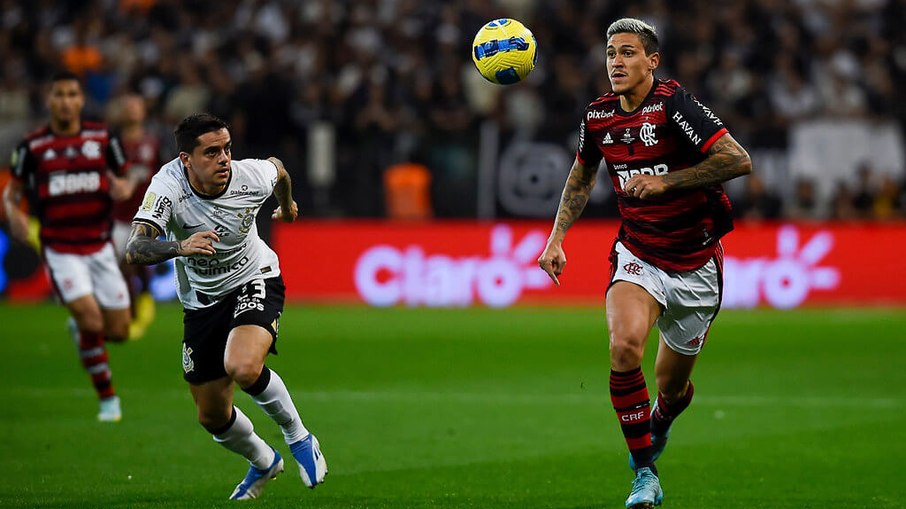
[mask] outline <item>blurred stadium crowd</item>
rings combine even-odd
[[[623,16],[640,17],[658,26],[664,58],[658,75],[678,79],[721,116],[736,138],[750,150],[787,150],[792,126],[816,118],[889,122],[901,131],[906,122],[906,103],[898,94],[906,80],[906,0],[746,0],[719,2],[700,0],[639,0],[631,3],[602,0],[452,0],[439,2],[416,0],[96,0],[90,1],[0,0],[0,124],[0,145],[6,153],[25,131],[45,121],[44,86],[53,71],[63,66],[83,76],[88,98],[87,115],[115,120],[115,98],[131,91],[142,94],[149,105],[151,126],[160,132],[170,156],[176,155],[169,132],[178,120],[191,112],[207,110],[232,123],[236,157],[279,155],[293,171],[305,215],[325,217],[384,217],[383,172],[394,163],[417,162],[431,170],[435,216],[474,217],[477,159],[484,125],[493,121],[503,144],[522,139],[543,140],[572,148],[581,112],[588,102],[610,88],[604,71],[603,32],[611,21]],[[904,171],[878,172],[867,162],[851,169],[853,179],[834,182],[835,191],[823,197],[810,179],[751,179],[734,190],[737,214],[751,218],[904,218]],[[524,85],[500,88],[483,82],[470,61],[471,38],[485,21],[505,16],[522,20],[539,40],[539,66]],[[334,174],[314,173],[308,148],[313,139],[335,140]],[[329,126],[329,138],[312,138]]]

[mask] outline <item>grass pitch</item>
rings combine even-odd
[[[631,480],[624,443],[609,401],[606,340],[602,309],[442,310],[296,306],[288,308],[281,323],[280,355],[268,362],[285,379],[308,426],[318,435],[331,470],[326,484],[311,492],[303,486],[277,427],[241,392],[236,402],[255,422],[257,431],[287,458],[287,471],[269,484],[261,499],[242,506],[268,508],[622,508]],[[677,422],[668,448],[659,463],[666,508],[900,508],[906,501],[901,468],[906,448],[906,311],[898,310],[816,311],[722,311],[695,371],[696,400]],[[115,386],[123,400],[124,420],[118,424],[96,423],[97,402],[65,331],[65,310],[55,305],[24,306],[0,305],[3,387],[0,400],[0,507],[185,508],[237,507],[225,500],[244,473],[248,464],[216,445],[195,421],[194,407],[181,376],[181,311],[174,305],[159,306],[158,319],[142,341],[110,347]],[[644,367],[651,387],[653,340]]]

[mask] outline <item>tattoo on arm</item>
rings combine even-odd
[[[587,167],[576,161],[573,165],[563,191],[558,209],[552,236],[565,234],[575,220],[579,218],[587,203],[596,180],[597,167]]]
[[[743,175],[751,173],[751,160],[747,152],[727,133],[716,141],[709,150],[709,155],[705,160],[694,166],[664,175],[664,181],[670,189],[681,189],[698,188],[721,183]]]
[[[143,223],[135,222],[133,226],[125,253],[126,262],[131,264],[148,265],[156,264],[169,259],[179,256],[180,244],[176,241],[160,241],[155,238],[161,233],[153,226]]]
[[[292,184],[291,179],[282,162],[274,156],[268,159],[274,163],[278,170],[278,178],[274,190],[274,194],[281,208],[288,210],[291,206],[293,200],[292,197]]]

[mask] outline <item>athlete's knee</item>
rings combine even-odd
[[[625,371],[640,366],[643,355],[643,348],[630,344],[622,342],[615,342],[611,339],[610,351],[611,367],[618,371]]]
[[[611,329],[610,334],[610,352],[611,364],[613,368],[621,371],[638,367],[641,363],[644,351],[645,341],[647,337],[647,331],[640,327],[630,327],[618,326]]]
[[[225,369],[229,377],[241,387],[244,388],[251,386],[257,380],[261,373],[263,366],[261,362],[256,359],[248,358],[234,358],[230,357],[225,363]]]

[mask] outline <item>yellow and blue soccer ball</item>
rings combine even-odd
[[[506,18],[500,18],[485,24],[476,35],[473,41],[473,62],[482,76],[493,83],[507,85],[522,81],[533,70],[537,59],[537,46],[536,41],[531,31],[518,21]]]

